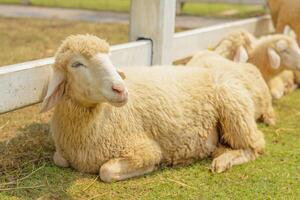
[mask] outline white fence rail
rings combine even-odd
[[[158,28],[149,28],[146,30],[140,30],[145,25],[131,26],[131,34],[134,33],[135,37],[139,38],[140,36],[148,38],[148,40],[136,41],[125,44],[117,45],[111,47],[111,58],[113,62],[117,67],[134,66],[148,66],[152,63],[159,64],[170,64],[169,60],[178,60],[190,56],[197,51],[212,46],[227,33],[237,28],[243,28],[253,33],[257,36],[268,33],[272,31],[271,21],[269,17],[262,17],[250,19],[204,28],[173,34],[174,27],[161,25],[169,21],[168,17],[173,16],[170,13],[166,14],[160,13],[159,17],[154,14],[162,11],[169,12],[165,9],[168,5],[173,7],[172,12],[175,12],[175,0],[134,0],[133,2],[139,2],[140,12],[135,12],[134,17],[148,16],[148,21],[139,20],[135,20],[136,23],[146,23],[147,27],[153,25]],[[43,99],[51,72],[50,65],[54,62],[53,58],[47,58],[8,66],[0,67],[0,114],[38,103]],[[164,58],[155,57],[158,52],[163,54]],[[148,6],[143,7],[140,1],[146,1]],[[140,34],[136,29],[143,31]],[[145,16],[144,12],[150,12]],[[150,10],[149,6],[154,6]],[[152,15],[154,19],[149,19]]]
[[[54,63],[54,58],[47,58],[8,66],[0,67],[0,114],[40,102],[45,93],[50,75],[51,75],[51,70],[50,65]],[[139,41],[126,44],[116,45],[111,48],[112,53],[111,57],[115,66],[147,65],[145,66],[151,65],[151,53],[152,49],[150,41]]]
[[[214,47],[218,41],[222,38],[227,34],[235,29],[243,29],[247,30],[252,33],[256,36],[260,36],[274,31],[274,29],[269,16],[265,16],[263,17],[253,18],[229,23],[202,28],[196,29],[175,34],[173,40],[172,56],[173,60],[178,60],[192,55],[199,50]]]

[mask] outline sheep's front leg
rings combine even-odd
[[[285,86],[283,82],[280,78],[276,77],[277,78],[271,79],[268,83],[268,87],[269,85],[271,95],[273,99],[280,99],[284,94],[285,90]]]
[[[112,159],[103,164],[100,169],[100,177],[102,181],[106,182],[110,182],[119,181],[143,175],[151,172],[155,170],[157,166],[160,162],[162,157],[162,154],[160,149],[155,142],[147,142],[141,145],[134,147],[131,155]]]
[[[240,165],[256,159],[258,155],[258,154],[253,151],[250,149],[231,150],[227,149],[226,152],[220,155],[214,159],[213,160],[211,167],[211,169],[213,172],[220,173],[227,170],[228,169],[235,165]]]
[[[56,165],[60,167],[69,167],[69,163],[68,162],[59,152],[60,151],[56,151],[53,156],[53,160]]]
[[[229,150],[223,152],[213,160],[212,166],[212,170],[217,172],[221,172],[229,168],[234,165],[238,165],[255,159],[264,152],[265,144],[263,133],[257,129],[257,127],[254,115],[255,115],[255,109],[254,104],[250,96],[242,95],[244,94],[241,90],[240,94],[238,91],[230,90],[235,93],[227,96],[230,101],[226,101],[222,108],[223,108],[220,113],[220,133],[223,143],[229,146]]]

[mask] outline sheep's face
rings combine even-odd
[[[277,50],[279,53],[281,60],[282,64],[281,64],[284,68],[300,70],[300,50],[296,40],[290,40],[279,40],[276,44]]]
[[[118,71],[113,65],[110,60],[108,54],[102,53],[98,53],[91,57],[92,58],[87,59],[81,55],[74,55],[70,60],[67,67],[67,81],[68,87],[70,91],[70,96],[82,104],[87,106],[97,104],[103,102],[107,102],[115,106],[121,106],[126,104],[128,97],[128,93],[127,89],[123,80],[125,78],[123,73]]]
[[[68,95],[72,99],[84,106],[89,107],[94,106],[100,103],[107,102],[115,106],[121,106],[126,104],[128,97],[128,93],[124,83],[125,75],[114,67],[111,62],[108,55],[109,49],[109,44],[105,41],[93,35],[73,35],[66,38],[56,53],[55,58],[55,62],[53,66],[53,75],[48,85],[47,93],[44,99],[41,112],[45,112],[55,106],[64,95]]]
[[[290,38],[288,39],[281,39],[275,42],[274,47],[270,47],[268,50],[268,54],[271,65],[274,69],[276,69],[280,67],[293,70],[300,70],[300,51],[299,47],[297,43],[294,39]]]

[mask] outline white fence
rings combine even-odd
[[[112,61],[117,66],[150,66],[152,63],[157,64],[171,64],[171,61],[181,59],[187,57],[200,50],[212,46],[227,33],[237,28],[243,28],[253,33],[257,36],[274,31],[269,16],[249,19],[221,25],[187,31],[174,34],[175,8],[176,4],[175,0],[133,0],[132,5],[131,20],[131,34],[131,39],[144,38],[144,40],[136,41],[125,44],[112,46]],[[41,102],[45,92],[51,72],[50,65],[54,62],[53,58],[47,58],[8,66],[0,67],[0,114]]]

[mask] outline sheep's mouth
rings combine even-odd
[[[110,104],[116,107],[121,107],[127,104],[128,100],[128,98],[123,99],[125,100],[119,101],[109,101]]]
[[[116,107],[120,107],[125,105],[128,101],[128,93],[125,93],[127,94],[123,94],[125,95],[121,97],[119,96],[115,98],[109,98],[104,96],[104,98],[105,98],[107,102]]]

